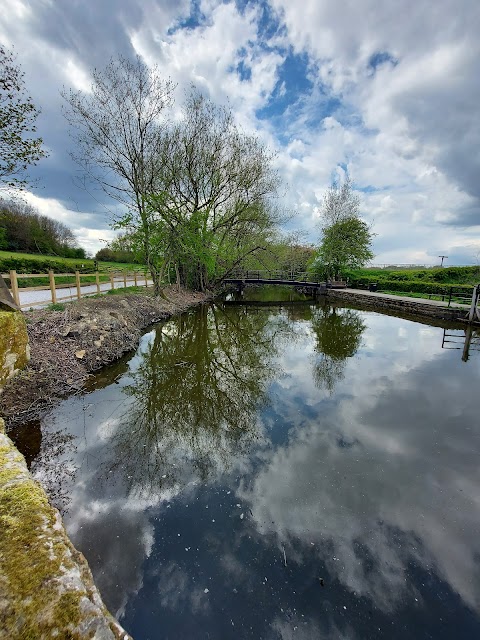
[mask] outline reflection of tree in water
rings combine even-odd
[[[110,470],[121,468],[130,485],[147,490],[154,487],[170,487],[176,482],[188,481],[187,467],[204,481],[215,468],[228,468],[235,455],[240,455],[258,435],[257,414],[259,407],[267,401],[266,386],[277,371],[274,360],[280,340],[292,332],[292,325],[282,315],[271,316],[271,310],[205,306],[193,313],[180,316],[157,330],[155,338],[136,370],[132,372],[133,382],[123,391],[134,398],[114,438],[113,464]]]
[[[315,308],[312,318],[312,325],[316,338],[315,350],[317,354],[314,363],[314,378],[316,385],[320,388],[326,388],[329,392],[333,391],[336,382],[343,378],[347,358],[354,356],[360,345],[365,324],[356,310],[324,306]]]

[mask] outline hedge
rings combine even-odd
[[[350,286],[357,288],[363,288],[367,287],[372,283],[377,282],[377,291],[395,291],[407,293],[411,292],[429,294],[448,295],[451,287],[456,292],[463,291],[467,294],[472,292],[472,285],[457,284],[453,285],[442,285],[442,283],[418,281],[404,281],[366,277],[361,277],[351,281]]]
[[[0,273],[6,273],[11,270],[15,270],[18,274],[23,273],[31,274],[32,273],[48,273],[49,269],[57,273],[72,273],[77,270],[83,273],[94,273],[95,269],[93,263],[89,261],[74,263],[64,261],[60,259],[50,258],[34,258],[30,259],[26,258],[2,257],[0,260]]]
[[[476,266],[462,267],[450,267],[423,269],[407,269],[401,270],[379,269],[369,269],[345,270],[344,276],[349,278],[350,281],[366,278],[372,281],[378,280],[401,281],[403,282],[414,281],[451,284],[471,284],[480,282],[480,265]]]

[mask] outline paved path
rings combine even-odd
[[[392,300],[401,300],[407,302],[411,302],[419,304],[431,305],[437,307],[441,307],[448,308],[448,302],[446,301],[431,300],[427,298],[421,298],[405,296],[400,296],[358,289],[345,288],[340,290],[354,294],[374,298],[380,298]],[[469,309],[471,305],[452,302],[451,301],[450,308]]]
[[[37,291],[23,291],[19,289],[20,302],[23,310],[42,308],[52,303],[50,290],[48,289]],[[64,286],[56,289],[57,302],[66,302],[77,299],[77,294],[76,285]],[[92,285],[85,285],[81,287],[82,297],[97,294],[97,287],[95,283]],[[101,293],[105,293],[111,289],[110,282],[100,284]],[[124,288],[124,284],[123,280],[115,280],[115,289],[120,289]],[[145,286],[145,278],[138,276],[138,286]],[[127,280],[127,287],[134,286],[133,281]],[[148,284],[152,284],[152,280],[148,280]]]

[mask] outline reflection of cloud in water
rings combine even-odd
[[[353,630],[341,631],[334,625],[328,631],[321,629],[314,620],[308,619],[306,620],[302,617],[297,617],[292,620],[287,622],[279,617],[276,617],[271,624],[272,634],[267,637],[267,640],[355,640],[356,636]]]
[[[75,533],[71,532],[72,541],[88,555],[88,561],[94,575],[96,583],[108,608],[118,617],[122,617],[128,599],[139,591],[143,584],[143,563],[145,558],[149,556],[153,543],[153,526],[149,523],[147,515],[141,511],[133,511],[122,508],[120,504],[114,503],[110,505],[103,504],[104,509],[97,509],[92,517],[77,518],[75,522]]]
[[[408,564],[413,560],[426,570],[433,569],[473,608],[480,608],[480,588],[477,578],[480,553],[480,503],[476,492],[480,479],[477,455],[472,448],[471,426],[477,422],[476,380],[463,375],[454,383],[455,403],[451,402],[453,370],[448,378],[438,379],[438,363],[430,362],[410,373],[408,377],[386,382],[383,395],[369,392],[369,379],[362,384],[357,377],[355,405],[347,398],[326,409],[320,423],[295,431],[287,445],[273,452],[249,489],[243,491],[242,497],[250,501],[259,533],[276,534],[294,561],[303,562],[303,554],[294,541],[299,540],[309,547],[312,541],[331,574],[356,593],[370,597],[384,610],[395,608],[404,597],[414,597],[407,579]]]
[[[191,578],[187,572],[174,562],[170,562],[166,567],[162,567],[162,571],[158,583],[158,589],[162,606],[172,610],[180,610],[190,609],[193,614],[208,614],[210,607],[208,589],[205,593],[206,589],[194,584]]]

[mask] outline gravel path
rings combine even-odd
[[[50,290],[48,289],[37,291],[23,291],[19,289],[20,302],[23,310],[44,308],[52,303]],[[76,285],[64,286],[56,289],[57,302],[66,302],[77,299],[77,294]],[[82,297],[97,294],[97,287],[95,283],[91,285],[85,285],[81,287]],[[110,282],[100,284],[101,293],[105,293],[111,289]],[[122,289],[125,287],[123,280],[115,280],[115,289]],[[139,276],[137,282],[139,286],[145,286],[145,278]],[[128,280],[126,286],[133,286],[135,282]],[[148,284],[153,284],[149,278]]]

